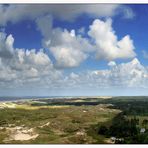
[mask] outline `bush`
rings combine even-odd
[[[98,133],[99,134],[103,135],[107,135],[108,134],[108,130],[107,127],[102,125],[103,126],[100,126]]]

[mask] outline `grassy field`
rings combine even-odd
[[[94,105],[83,105],[79,106],[69,105],[49,105],[40,102],[43,105],[36,105],[35,107],[34,103],[40,103],[36,101],[29,101],[21,103],[5,103],[1,104],[0,117],[0,143],[28,143],[39,144],[37,143],[44,144],[67,144],[72,143],[70,144],[83,143],[106,143],[106,138],[103,136],[99,136],[93,133],[92,127],[97,124],[101,124],[105,122],[110,122],[114,116],[116,116],[120,111],[120,110],[108,108],[109,104],[101,104],[93,106]],[[73,102],[84,102],[84,100],[78,99]],[[92,102],[92,100],[89,101]]]

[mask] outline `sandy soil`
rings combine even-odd
[[[17,140],[22,141],[34,139],[38,137],[38,134],[35,133],[33,128],[30,128],[30,129],[26,127],[18,126],[14,127],[7,127],[6,129],[9,133],[9,137],[4,140],[5,142],[13,140]]]
[[[114,142],[110,139],[105,139],[104,142],[106,142],[108,144],[114,144]]]
[[[66,108],[70,106],[66,105],[61,105],[63,106],[59,105],[49,106],[44,105],[46,106],[31,106],[24,103],[24,104],[19,105],[15,103],[5,102],[0,102],[0,109],[9,108],[16,108],[20,109],[18,108],[23,109],[34,110],[42,108]]]
[[[16,104],[9,102],[3,102],[1,103],[0,104],[0,108],[15,108],[16,106]]]
[[[49,122],[46,123],[38,127],[42,128],[49,125],[51,123]]]

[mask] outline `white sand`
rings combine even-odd
[[[38,134],[32,135],[28,134],[24,134],[20,132],[17,133],[13,136],[12,140],[17,140],[21,141],[34,139],[38,137]]]
[[[4,140],[5,141],[17,140],[22,141],[34,139],[38,137],[38,134],[35,133],[33,128],[30,128],[30,129],[26,127],[18,126],[14,127],[8,127],[6,128],[9,133],[10,133],[9,137]]]
[[[51,122],[47,122],[47,123],[40,126],[38,127],[42,128],[49,125],[50,123]]]

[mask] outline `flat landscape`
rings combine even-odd
[[[0,143],[3,144],[69,144],[103,144],[126,143],[148,143],[148,134],[147,130],[148,126],[148,97],[76,97],[71,99],[63,98],[46,99],[25,100],[21,101],[3,102],[0,103]]]

